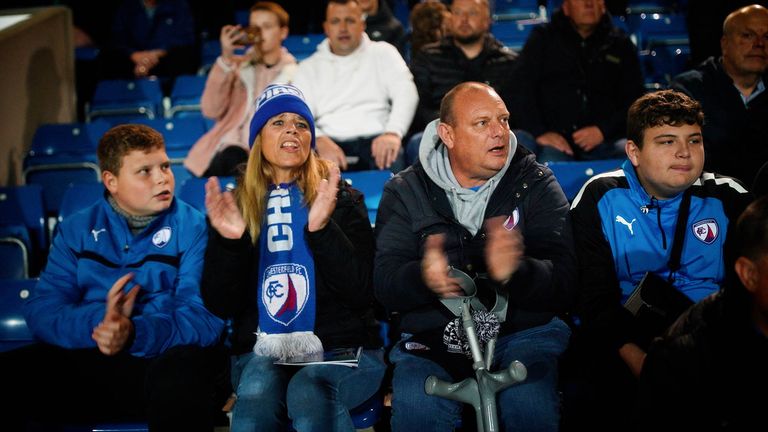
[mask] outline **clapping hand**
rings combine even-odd
[[[524,245],[522,235],[515,229],[507,230],[504,224],[503,216],[499,216],[487,220],[485,225],[488,238],[485,249],[486,263],[489,276],[494,280],[503,284],[507,282],[518,268],[524,252]]]
[[[314,232],[323,229],[327,224],[336,206],[337,196],[339,188],[338,186],[340,179],[340,169],[335,165],[330,169],[329,179],[323,179],[318,187],[317,195],[310,209],[308,217],[308,232]]]
[[[206,193],[205,198],[205,204],[208,217],[211,224],[222,237],[229,239],[240,239],[245,231],[246,225],[244,220],[235,202],[234,197],[230,191],[221,192],[220,185],[218,178],[214,176],[209,178],[205,186]]]
[[[138,283],[125,295],[123,288],[133,277],[133,273],[128,273],[117,280],[109,291],[107,297],[106,309],[104,319],[92,332],[92,338],[97,344],[100,351],[106,355],[114,355],[121,351],[130,337],[133,331],[133,324],[130,318],[137,295],[140,289]]]
[[[456,297],[463,293],[458,279],[449,276],[449,265],[447,257],[443,249],[444,239],[444,234],[436,234],[428,236],[425,243],[425,252],[421,262],[422,277],[427,287],[441,297]]]

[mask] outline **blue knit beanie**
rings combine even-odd
[[[314,119],[311,112],[304,99],[302,92],[294,86],[287,84],[272,84],[265,89],[256,101],[256,109],[250,124],[249,143],[249,148],[253,146],[254,141],[267,121],[271,118],[277,115],[288,112],[300,115],[309,123],[311,135],[311,147],[315,149],[315,130]]]

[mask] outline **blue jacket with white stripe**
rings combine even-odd
[[[577,312],[584,329],[594,336],[607,341],[617,348],[630,340],[631,316],[622,305],[646,273],[651,271],[666,280],[669,274],[668,262],[670,258],[682,193],[670,199],[658,200],[643,189],[631,164],[627,159],[620,169],[595,176],[586,183],[572,203],[571,211],[575,241],[580,270],[580,293]],[[703,172],[691,187],[691,200],[681,255],[681,268],[673,274],[673,285],[695,302],[719,289],[726,276],[726,258],[729,229],[753,197],[736,179]]]
[[[91,337],[93,330],[104,317],[107,294],[117,279],[130,272],[135,275],[125,288],[126,293],[135,283],[141,286],[131,317],[136,335],[128,351],[136,357],[154,357],[175,346],[186,345],[212,346],[221,339],[224,322],[205,309],[200,294],[200,281],[207,240],[207,229],[203,214],[176,198],[170,208],[159,215],[140,234],[132,235],[125,218],[116,213],[105,198],[61,222],[44,271],[25,305],[24,314],[27,322],[36,337],[47,343],[71,349],[96,348],[96,343]]]

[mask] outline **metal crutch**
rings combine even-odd
[[[489,340],[484,353],[478,340],[472,317],[472,307],[485,308],[479,301],[475,301],[476,285],[470,276],[452,267],[451,276],[461,280],[461,286],[467,296],[441,300],[455,315],[461,316],[462,326],[466,334],[471,353],[475,377],[469,377],[457,383],[450,383],[430,375],[425,382],[425,392],[430,395],[434,395],[469,404],[474,408],[479,432],[499,432],[496,399],[496,394],[510,386],[525,380],[527,375],[527,370],[521,362],[515,360],[506,369],[496,372],[490,371],[496,341],[496,337]],[[502,323],[506,315],[507,298],[497,292],[495,305],[492,311]]]

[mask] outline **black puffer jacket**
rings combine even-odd
[[[444,248],[450,264],[470,274],[486,271],[484,252],[486,240],[486,229],[480,229],[474,236],[456,220],[445,191],[432,182],[419,162],[400,173],[387,183],[380,202],[376,225],[377,248],[374,273],[376,297],[388,311],[400,313],[400,329],[406,332],[442,331],[449,320],[455,318],[439,301],[438,296],[426,287],[421,276],[421,263],[426,237],[440,232],[445,235]],[[522,146],[518,146],[507,170],[490,197],[483,219],[520,216],[517,227],[524,239],[525,252],[519,267],[507,285],[496,288],[509,292],[509,308],[501,333],[507,334],[547,323],[555,316],[566,311],[572,306],[576,296],[576,264],[568,211],[568,202],[550,170],[536,162],[534,155]]]
[[[476,58],[470,60],[464,55],[463,51],[454,44],[452,38],[444,38],[438,42],[425,45],[420,52],[412,53],[411,70],[419,95],[419,103],[411,130],[415,132],[423,130],[427,123],[439,117],[439,107],[443,96],[457,84],[468,81],[478,81],[492,86],[505,102],[509,110],[511,99],[511,76],[517,55],[514,51],[504,47],[502,43],[489,34],[485,39],[483,50]]]
[[[317,293],[315,334],[320,338],[325,349],[363,345],[368,348],[380,346],[372,310],[373,298],[371,279],[374,248],[373,233],[361,193],[342,182],[336,207],[331,220],[324,229],[311,233],[304,229],[303,233],[315,260],[316,287]],[[206,307],[219,317],[233,320],[232,353],[239,354],[252,350],[255,343],[258,324],[258,306],[259,248],[251,243],[251,238],[247,231],[239,241],[222,238],[215,229],[209,226],[209,239],[201,285],[202,296]]]
[[[516,126],[529,132],[536,137],[548,131],[558,132],[573,145],[571,134],[580,128],[593,125],[599,127],[606,140],[610,142],[626,136],[626,121],[627,111],[632,102],[644,93],[643,79],[635,46],[621,30],[613,26],[609,16],[605,14],[594,33],[585,39],[581,38],[561,10],[552,15],[552,22],[533,29],[519,58],[514,77],[514,103],[508,106]]]

